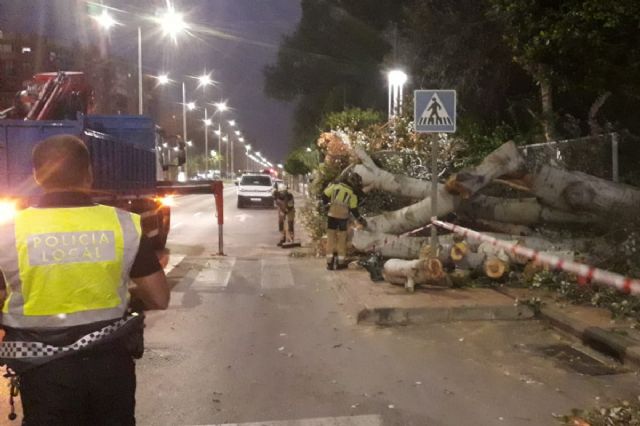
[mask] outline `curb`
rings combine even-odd
[[[511,306],[499,305],[495,306],[472,306],[445,308],[372,308],[362,307],[357,313],[357,324],[366,324],[384,326],[392,326],[414,324],[426,324],[461,321],[502,320],[520,320],[533,318],[535,314],[529,307],[521,305]]]
[[[402,326],[413,324],[428,324],[459,321],[505,320],[521,320],[530,319],[535,316],[535,312],[528,306],[511,304],[455,306],[451,307],[397,307],[369,306],[347,289],[348,284],[339,282],[332,287],[337,295],[339,302],[349,313],[348,317],[354,319],[355,325]]]
[[[570,317],[557,308],[546,306],[541,306],[537,312],[536,316],[547,321],[554,327],[578,338],[584,344],[602,353],[612,357],[625,365],[630,365],[636,368],[640,368],[640,344],[635,340],[610,330],[600,327],[593,326],[586,322]],[[516,298],[505,289],[495,289],[500,293],[515,299]]]

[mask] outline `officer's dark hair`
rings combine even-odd
[[[80,187],[91,182],[92,177],[89,151],[83,141],[74,135],[56,135],[48,138],[36,145],[32,153],[35,177],[37,182],[45,189],[69,188]]]

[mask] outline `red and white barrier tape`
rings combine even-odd
[[[580,263],[563,259],[555,256],[502,240],[459,226],[449,223],[435,220],[431,222],[438,226],[468,238],[489,243],[494,246],[499,247],[509,252],[516,254],[552,267],[556,269],[572,273],[583,278],[585,283],[591,282],[608,285],[624,292],[636,295],[640,295],[640,280],[627,277],[621,275]]]

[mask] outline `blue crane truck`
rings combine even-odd
[[[158,250],[164,248],[170,228],[170,205],[171,195],[167,196],[167,189],[170,185],[162,185],[157,181],[158,155],[157,148],[160,137],[152,120],[146,116],[104,115],[88,115],[78,114],[75,120],[30,120],[0,119],[0,221],[5,220],[18,209],[34,205],[42,191],[33,180],[31,154],[35,145],[48,137],[61,134],[69,134],[77,136],[84,140],[90,152],[94,176],[93,197],[96,202],[124,209],[141,215],[143,233],[150,237]]]

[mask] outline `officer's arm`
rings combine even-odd
[[[0,273],[0,307],[2,307],[7,296],[6,289],[6,284],[4,276],[1,270]]]
[[[158,309],[167,309],[170,297],[170,288],[168,284],[162,267],[159,262],[151,242],[147,237],[143,236],[140,242],[140,246],[130,273],[130,278],[137,285],[130,290],[133,298],[136,298],[143,302],[144,308],[149,310]]]
[[[168,308],[170,297],[170,289],[163,270],[160,270],[150,275],[142,277],[132,278],[132,281],[136,284],[135,288],[131,290],[132,295],[142,301],[146,309],[153,310],[158,309],[163,310]]]

